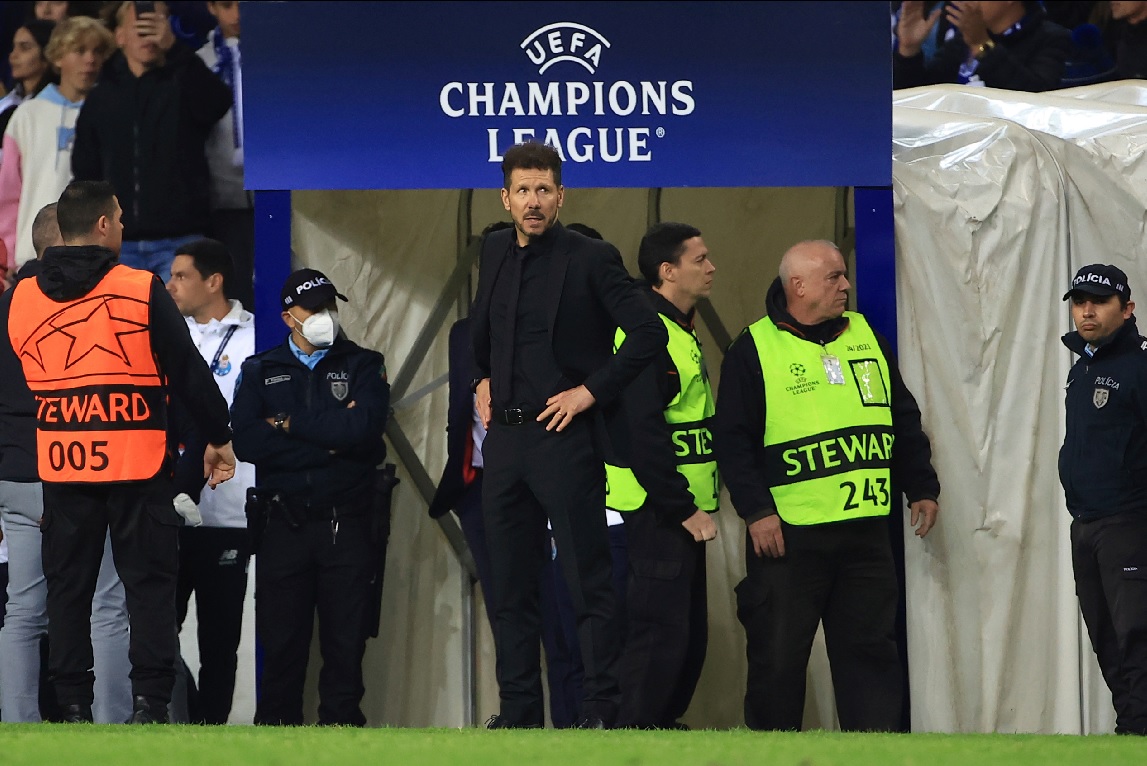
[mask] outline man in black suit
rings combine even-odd
[[[477,296],[471,315],[478,377],[476,388],[478,410],[489,429],[484,445],[483,505],[497,608],[495,638],[501,709],[487,724],[490,728],[541,727],[544,718],[540,668],[539,560],[548,516],[577,615],[584,670],[581,728],[606,728],[615,722],[620,695],[616,672],[622,637],[617,629],[604,505],[604,459],[610,454],[608,432],[620,394],[666,343],[666,329],[626,272],[616,248],[565,229],[556,221],[563,199],[560,156],[553,148],[532,142],[511,147],[504,156],[502,200],[515,228],[490,234],[483,247]],[[613,355],[614,331],[620,325],[627,339]]]

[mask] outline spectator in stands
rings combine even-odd
[[[103,66],[99,85],[86,100],[77,121],[72,164],[75,180],[105,180],[111,183],[123,209],[124,241],[119,261],[129,266],[149,270],[166,281],[176,248],[202,237],[209,227],[209,178],[204,149],[208,134],[233,103],[230,91],[187,46],[177,42],[168,20],[166,3],[155,2],[156,12],[137,15],[132,1],[117,5],[112,19],[119,51]]]
[[[247,306],[253,306],[254,212],[250,194],[244,188],[242,85],[240,46],[240,11],[238,2],[206,2],[207,8],[218,23],[197,55],[233,91],[233,108],[217,123],[208,140],[206,151],[211,181],[210,235],[223,243],[231,254],[234,264],[234,282],[228,284],[231,295]]]
[[[17,111],[4,134],[3,149],[5,160],[0,167],[0,236],[8,252],[8,269],[14,269],[35,258],[32,240],[32,223],[37,211],[58,198],[71,179],[71,156],[77,117],[87,95],[95,85],[101,67],[115,49],[114,38],[101,22],[89,17],[66,19],[55,27],[45,53],[59,77],[59,85],[50,84],[34,99]]]
[[[921,44],[921,48],[926,66],[931,61],[942,44],[957,33],[941,12],[938,23],[932,27]],[[898,43],[897,33],[903,2],[894,2],[892,6],[891,19],[892,45],[894,51]],[[927,0],[924,4],[924,14],[929,15],[934,10],[944,5],[944,0]]]
[[[58,22],[67,17],[69,3],[65,0],[37,0],[34,4],[34,12],[35,18],[54,22]]]
[[[1116,79],[1147,79],[1147,21],[1147,0],[1129,1],[1111,0],[1110,5],[1111,15],[1114,22],[1111,29],[1116,61]]]
[[[102,2],[72,2],[57,0],[37,0],[34,5],[34,16],[38,19],[48,20],[57,23],[66,18],[71,18],[82,16],[98,18]]]
[[[942,83],[955,83],[1034,92],[1058,88],[1072,47],[1070,32],[1047,19],[1040,3],[1020,0],[951,2],[925,16],[923,0],[903,3],[897,31],[898,45],[893,54],[893,83],[896,88]],[[959,33],[944,43],[930,63],[925,64],[921,46],[942,12]]]
[[[14,85],[13,90],[0,100],[0,133],[5,129],[17,106],[24,101],[34,97],[51,82],[51,71],[50,64],[46,56],[46,49],[54,27],[54,22],[35,19],[28,22],[16,30],[13,39],[13,48],[8,57]]]

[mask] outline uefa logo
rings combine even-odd
[[[539,66],[538,73],[543,75],[552,65],[565,61],[576,63],[583,67],[591,74],[595,74],[600,63],[601,49],[610,47],[609,41],[597,31],[587,26],[573,22],[559,22],[546,25],[534,31],[519,46],[524,50],[532,63]]]

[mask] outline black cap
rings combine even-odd
[[[347,302],[347,297],[339,293],[327,277],[318,270],[305,268],[293,272],[287,279],[281,291],[281,304],[284,311],[299,305],[310,312],[317,309],[337,298]]]
[[[1119,295],[1126,301],[1130,300],[1131,294],[1126,274],[1116,266],[1104,264],[1093,264],[1081,268],[1076,274],[1072,281],[1070,290],[1063,295],[1063,300],[1067,300],[1076,292],[1082,292],[1100,296]]]

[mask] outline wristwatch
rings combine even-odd
[[[990,38],[978,46],[974,54],[974,59],[979,60],[989,51],[996,47],[995,41]]]
[[[284,431],[285,422],[290,418],[288,414],[284,412],[280,412],[274,416],[274,428],[279,431]]]

